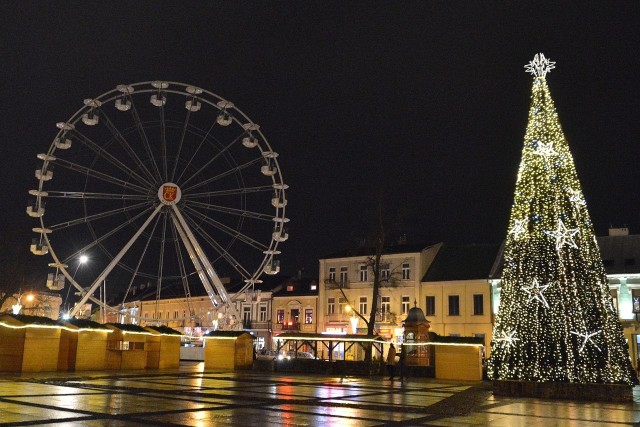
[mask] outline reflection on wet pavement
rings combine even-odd
[[[533,399],[494,397],[487,382],[459,382],[428,379],[412,379],[405,383],[393,382],[377,377],[366,378],[301,375],[297,376],[250,371],[237,373],[204,371],[201,364],[191,364],[172,371],[147,371],[40,374],[36,376],[0,377],[0,425],[21,425],[90,426],[177,425],[196,426],[378,426],[386,425],[431,426],[490,425],[494,426],[629,425],[640,422],[640,387],[636,402],[626,404],[560,401]]]

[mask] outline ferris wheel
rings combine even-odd
[[[27,207],[27,214],[40,220],[30,250],[37,255],[51,255],[56,272],[49,275],[48,286],[59,291],[66,280],[79,291],[81,299],[69,313],[73,317],[89,299],[106,309],[117,310],[120,303],[114,298],[122,298],[122,306],[134,287],[143,284],[155,288],[159,299],[163,290],[172,287],[183,289],[188,298],[194,286],[204,287],[215,308],[224,308],[227,315],[239,317],[220,277],[233,277],[245,281],[237,295],[254,285],[262,274],[277,274],[280,269],[278,244],[288,239],[285,194],[288,187],[283,180],[277,152],[273,150],[259,127],[231,102],[201,88],[176,82],[154,81],[122,85],[95,98],[85,99],[82,107],[66,121],[57,123],[58,132],[46,152],[36,155],[40,162],[35,172],[38,187],[28,192],[33,198]],[[91,261],[79,272],[79,256]],[[98,289],[109,294],[109,298],[93,296]]]

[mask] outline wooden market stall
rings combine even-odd
[[[152,335],[147,336],[146,341],[147,352],[146,367],[154,369],[173,368],[178,368],[180,363],[180,350],[182,333],[166,326],[147,326],[145,329]]]
[[[112,330],[104,325],[89,320],[81,319],[71,319],[65,322],[64,327],[61,332],[58,360],[58,371],[75,371],[98,370],[106,369],[107,339]]]
[[[205,369],[239,370],[244,369],[252,369],[253,365],[253,349],[254,341],[253,337],[250,333],[243,331],[215,331],[204,335]]]
[[[50,318],[37,316],[5,314],[0,316],[0,367],[0,371],[9,372],[26,372],[57,371],[59,347],[62,325]]]
[[[147,361],[146,342],[147,338],[152,334],[145,329],[137,325],[113,323],[108,323],[104,325],[112,330],[107,339],[106,362],[106,369],[119,370],[126,370],[145,369]]]

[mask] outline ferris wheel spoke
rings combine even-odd
[[[135,101],[134,103],[132,99],[131,108],[131,113],[137,130],[146,153],[153,167],[153,172],[158,182],[162,182],[162,178],[154,155],[153,154],[146,132],[136,108]]]
[[[182,131],[181,137],[178,146],[177,151],[175,155],[175,159],[171,175],[169,179],[170,183],[174,180],[179,159],[181,155],[183,146],[187,132],[191,114],[191,109],[187,109],[187,113],[185,119],[184,125]]]
[[[166,234],[167,228],[167,224],[168,214],[163,214],[162,238],[161,236],[159,255],[157,270],[156,309],[156,314],[158,313],[160,296],[161,296],[161,292],[163,279],[163,272],[165,249]]]
[[[77,312],[95,292],[113,269],[127,252],[153,219],[160,211],[163,206],[162,204],[158,204],[158,205],[136,233],[132,237],[124,246],[120,252],[113,258],[109,264],[95,280],[87,292],[83,296],[70,313],[73,317]]]
[[[175,252],[177,257],[180,275],[186,300],[188,305],[190,304],[191,293],[187,277],[186,267],[185,266],[183,253],[179,243],[179,237],[177,234],[175,223],[172,221],[171,226],[172,224],[171,230],[175,248]]]
[[[139,213],[125,222],[114,228],[108,232],[92,241],[88,244],[70,255],[63,260],[63,263],[68,264],[74,259],[78,259],[78,256],[86,252],[90,249],[98,245],[101,245],[101,243],[121,230],[127,226],[134,223],[137,220],[142,217],[150,211],[151,211],[153,207],[149,207],[149,208]]]
[[[186,207],[186,210],[192,214],[193,216],[223,232],[234,239],[241,241],[259,251],[265,251],[269,247],[242,233],[238,230],[230,227],[215,220],[201,213],[190,208]],[[200,230],[200,227],[196,228]]]
[[[55,163],[69,170],[80,173],[107,183],[115,184],[123,188],[135,190],[143,194],[149,193],[147,189],[132,183],[117,178],[105,173],[94,170],[82,165],[59,158],[57,158]]]
[[[146,206],[149,206],[149,203],[141,203],[129,206],[101,212],[88,216],[84,216],[74,219],[53,225],[48,227],[50,230],[55,231],[66,228],[72,227],[81,224],[85,224],[97,220],[102,219],[121,213],[130,211],[137,210]]]
[[[206,242],[235,270],[244,278],[248,278],[251,277],[251,273],[244,268],[241,263],[226,250],[212,237],[200,227],[195,228],[195,230],[202,238]],[[192,220],[188,220],[194,225]]]
[[[273,221],[273,215],[266,214],[247,210],[232,208],[224,206],[208,204],[206,203],[194,201],[190,201],[189,204],[190,207],[195,207],[202,208],[207,211],[218,212],[240,217],[256,219],[271,222]]]
[[[140,269],[142,262],[145,257],[156,228],[158,224],[158,218],[157,216],[152,229],[147,238],[143,249],[136,266],[132,272],[131,279],[129,283],[126,291],[123,297],[122,304],[124,305],[127,299],[127,297],[131,289]]]
[[[195,193],[183,194],[182,198],[186,200],[191,200],[199,198],[219,197],[233,195],[247,194],[263,192],[273,192],[273,185],[267,186],[248,187],[240,188],[234,188],[226,190],[208,191],[209,192]]]
[[[161,152],[163,171],[163,177],[166,182],[168,177],[167,154],[166,128],[165,117],[165,110],[164,105],[160,107],[160,138]]]
[[[87,192],[79,191],[61,191],[49,190],[47,193],[47,198],[83,199],[115,200],[125,200],[138,201],[142,200],[149,201],[155,200],[153,195],[134,194],[108,193]]]
[[[76,138],[97,155],[121,171],[124,175],[128,175],[136,179],[138,183],[149,185],[152,183],[133,171],[131,167],[124,164],[116,157],[108,152],[107,150],[96,143],[90,138],[85,135],[76,129],[72,132],[79,138]]]
[[[219,180],[225,177],[232,175],[245,169],[249,167],[263,162],[263,158],[256,158],[245,163],[237,166],[226,171],[222,173],[207,179],[199,182],[195,184],[190,187],[184,189],[183,191],[187,192],[200,187]]]
[[[119,143],[121,147],[125,150],[136,165],[143,171],[147,178],[148,179],[143,181],[151,183],[155,182],[155,178],[150,170],[146,166],[144,162],[140,158],[137,153],[133,150],[132,146],[112,122],[104,110],[101,110],[101,113],[104,118],[104,123],[114,137]],[[131,96],[127,99],[133,103]]]
[[[211,132],[215,127],[215,121],[209,128],[200,141],[197,146],[194,152],[180,174],[176,182],[180,182],[184,174],[190,167],[193,162],[197,157],[200,150],[208,139]]]
[[[203,172],[208,167],[215,162],[218,158],[224,154],[239,141],[244,136],[244,132],[237,137],[230,143],[223,148],[210,159],[199,168],[199,169],[183,182],[182,181],[181,186],[185,186],[192,180],[197,176]],[[192,186],[188,188],[193,188]]]

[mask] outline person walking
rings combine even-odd
[[[386,362],[386,366],[390,381],[391,380],[393,380],[395,376],[395,369],[396,361],[395,359],[396,355],[396,351],[395,347],[393,343],[391,343],[390,346],[387,356]]]
[[[405,346],[401,344],[400,349],[398,366],[399,368],[399,373],[400,381],[404,383],[405,375],[406,351],[406,350]]]

